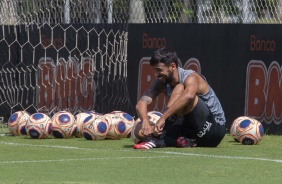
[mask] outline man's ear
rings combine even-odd
[[[176,63],[174,62],[172,63],[171,64],[172,69],[176,69],[177,67],[176,68]]]

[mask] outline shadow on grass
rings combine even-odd
[[[123,145],[124,148],[133,148],[134,145],[132,144],[128,144],[130,145]]]
[[[243,145],[241,143],[233,140],[234,141],[228,141],[228,143],[233,143],[233,145]]]

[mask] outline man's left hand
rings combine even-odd
[[[165,124],[165,119],[161,118],[157,121],[157,122],[154,127],[154,132],[152,133],[156,136],[161,134],[164,126]]]

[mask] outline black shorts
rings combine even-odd
[[[224,137],[226,132],[225,125],[221,125],[215,121],[213,116],[210,112],[208,107],[202,99],[198,98],[199,99],[197,104],[191,113],[184,115],[183,118],[179,118],[173,125],[169,125],[166,122],[164,129],[164,135],[163,135],[166,145],[170,147],[173,146],[177,146],[176,141],[178,137],[183,136],[188,138],[197,139],[197,147],[214,147],[218,146],[221,141]]]

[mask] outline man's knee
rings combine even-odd
[[[177,84],[174,88],[172,92],[172,96],[175,92],[175,94],[179,94],[183,93],[184,89],[184,85],[182,84]]]
[[[167,108],[171,106],[178,98],[184,91],[184,85],[182,84],[177,84],[173,90],[167,105]]]

